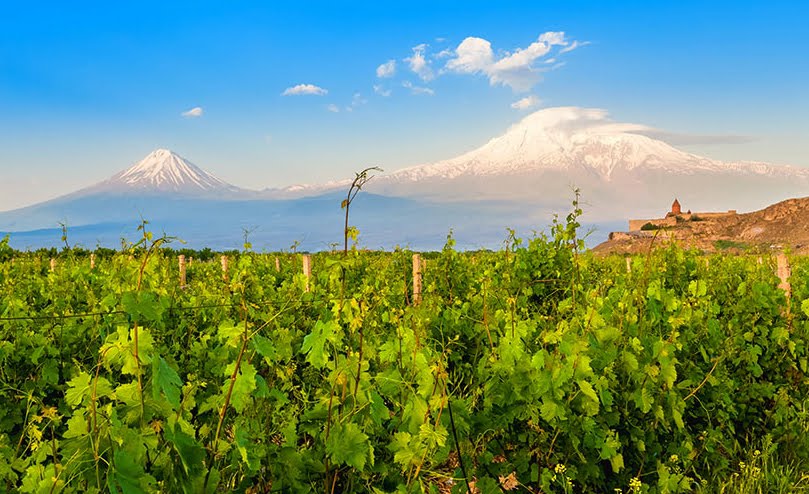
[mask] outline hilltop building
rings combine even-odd
[[[682,212],[682,208],[679,200],[675,198],[670,210],[663,218],[647,219],[629,219],[629,232],[638,231],[645,229],[656,229],[675,226],[677,223],[687,221],[698,221],[735,215],[737,214],[737,210],[729,210],[726,212],[702,212],[692,213],[690,209],[685,213]]]

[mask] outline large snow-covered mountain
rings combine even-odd
[[[726,162],[707,158],[683,151],[652,137],[654,129],[641,125],[612,122],[604,110],[573,107],[560,107],[540,110],[528,116],[482,146],[454,158],[407,168],[377,177],[368,186],[368,190],[387,195],[422,198],[439,201],[486,199],[518,202],[556,209],[569,203],[575,187],[579,189],[593,216],[616,219],[630,215],[659,213],[675,196],[698,209],[754,209],[789,196],[809,195],[809,169],[755,162]],[[287,194],[305,195],[347,186],[347,181],[311,186],[297,186],[286,189]]]
[[[709,172],[730,172],[769,175],[797,174],[809,176],[809,171],[760,163],[730,163],[709,159],[679,150],[664,142],[644,135],[653,129],[640,125],[615,123],[608,120],[604,110],[571,107],[561,107],[540,110],[526,117],[499,136],[479,148],[445,161],[402,169],[389,178],[396,181],[417,181],[429,178],[449,179],[466,175],[485,176],[556,170],[574,172],[581,169],[608,182],[614,174],[633,171],[659,171],[674,174],[691,174]]]

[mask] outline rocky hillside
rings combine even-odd
[[[789,248],[796,252],[809,253],[809,197],[784,200],[759,211],[716,218],[700,218],[698,215],[690,220],[678,221],[676,226],[650,230],[611,233],[609,240],[595,247],[594,251],[600,253],[636,253],[646,251],[651,244],[662,244],[668,241],[675,241],[685,247],[697,248],[707,252],[730,251],[760,251]]]

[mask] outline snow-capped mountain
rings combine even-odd
[[[425,198],[437,201],[478,200],[483,199],[525,203],[536,207],[559,209],[570,203],[574,188],[580,189],[591,210],[606,219],[658,212],[676,196],[701,209],[755,209],[785,197],[809,195],[809,169],[755,162],[725,162],[687,153],[653,137],[657,130],[643,125],[613,122],[604,110],[573,107],[544,108],[529,115],[480,147],[451,159],[411,167],[376,177],[366,188],[370,191],[387,195]],[[285,190],[290,195],[305,195],[348,186],[349,180],[312,186],[297,186]]]
[[[615,175],[628,172],[657,172],[685,175],[704,173],[734,173],[767,176],[790,176],[809,177],[808,169],[757,162],[724,162],[703,157],[677,149],[663,141],[644,135],[655,130],[647,126],[611,122],[605,110],[574,107],[556,107],[536,111],[510,127],[503,135],[494,138],[479,148],[450,159],[405,168],[375,179],[375,185],[440,180],[460,179],[466,177],[490,177],[496,175],[518,175],[549,171],[562,171],[574,175],[583,172],[609,182]],[[350,181],[344,180],[314,185],[297,185],[284,189],[290,192],[318,191],[348,185]]]
[[[187,160],[174,152],[167,149],[156,149],[140,161],[106,180],[79,192],[83,194],[94,193],[134,193],[165,194],[189,196],[209,196],[238,194],[242,190],[224,181]]]
[[[646,126],[610,122],[604,110],[570,107],[541,109],[512,126],[502,135],[492,139],[481,147],[452,159],[404,169],[391,175],[389,179],[399,181],[415,181],[431,178],[449,179],[467,175],[479,175],[520,174],[531,171],[560,170],[572,171],[583,169],[608,181],[617,173],[638,170],[680,174],[736,172],[768,175],[789,174],[809,175],[808,170],[775,166],[764,163],[729,163],[702,157],[679,150],[664,142],[643,134],[653,130]]]

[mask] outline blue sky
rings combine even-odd
[[[564,105],[605,108],[616,120],[648,125],[680,136],[688,151],[720,159],[746,159],[809,166],[809,64],[805,1],[736,1],[401,2],[130,2],[21,2],[4,4],[0,30],[0,210],[22,206],[94,183],[134,163],[156,147],[168,147],[231,183],[244,187],[259,188],[343,178],[368,165],[379,165],[388,170],[448,158],[483,144],[533,109]],[[325,94],[282,95],[299,84],[324,89]],[[378,77],[378,67],[393,59],[396,68],[391,77]],[[549,53],[536,56],[543,33],[560,33],[564,37],[544,37]],[[516,101],[533,97],[541,102],[525,109],[511,108]]]

